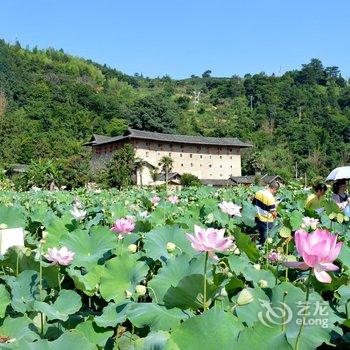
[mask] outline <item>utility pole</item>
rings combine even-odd
[[[250,95],[250,106],[251,112],[253,109],[253,97],[254,96]]]
[[[296,161],[295,166],[295,178],[298,179],[298,164]]]

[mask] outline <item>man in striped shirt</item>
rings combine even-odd
[[[273,223],[277,216],[276,207],[276,201],[274,197],[278,190],[280,186],[277,181],[272,181],[266,189],[258,191],[255,195],[253,202],[256,208],[256,215],[255,220],[259,233],[259,243],[262,244],[266,241],[267,231],[271,229],[273,225]]]

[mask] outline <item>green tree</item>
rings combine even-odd
[[[181,175],[181,185],[184,187],[197,187],[202,185],[202,184],[199,179],[199,178],[192,174],[186,173],[185,173]]]
[[[165,175],[165,179],[166,191],[168,191],[168,184],[169,174],[171,171],[173,167],[173,159],[169,156],[163,156],[160,161],[161,168]]]
[[[133,148],[130,144],[125,144],[124,146],[115,152],[112,159],[107,163],[105,179],[108,187],[115,187],[119,189],[121,188],[128,187],[135,184],[135,152]]]

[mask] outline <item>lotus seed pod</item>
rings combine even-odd
[[[253,301],[253,299],[254,299],[252,295],[247,289],[243,289],[239,294],[237,300],[237,304],[240,306],[245,305]]]
[[[166,246],[166,248],[168,252],[169,253],[173,253],[175,251],[176,247],[176,245],[174,243],[170,242],[168,242]]]
[[[146,294],[147,288],[145,286],[141,285],[137,285],[135,289],[136,289],[136,291],[137,295],[142,296],[144,296]]]
[[[128,251],[131,253],[135,253],[137,250],[137,245],[133,244],[130,244],[128,247]]]

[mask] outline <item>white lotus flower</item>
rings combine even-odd
[[[82,210],[81,211],[78,207],[74,206],[72,210],[70,210],[70,212],[75,219],[78,220],[83,220],[85,217],[87,213],[86,211]]]

